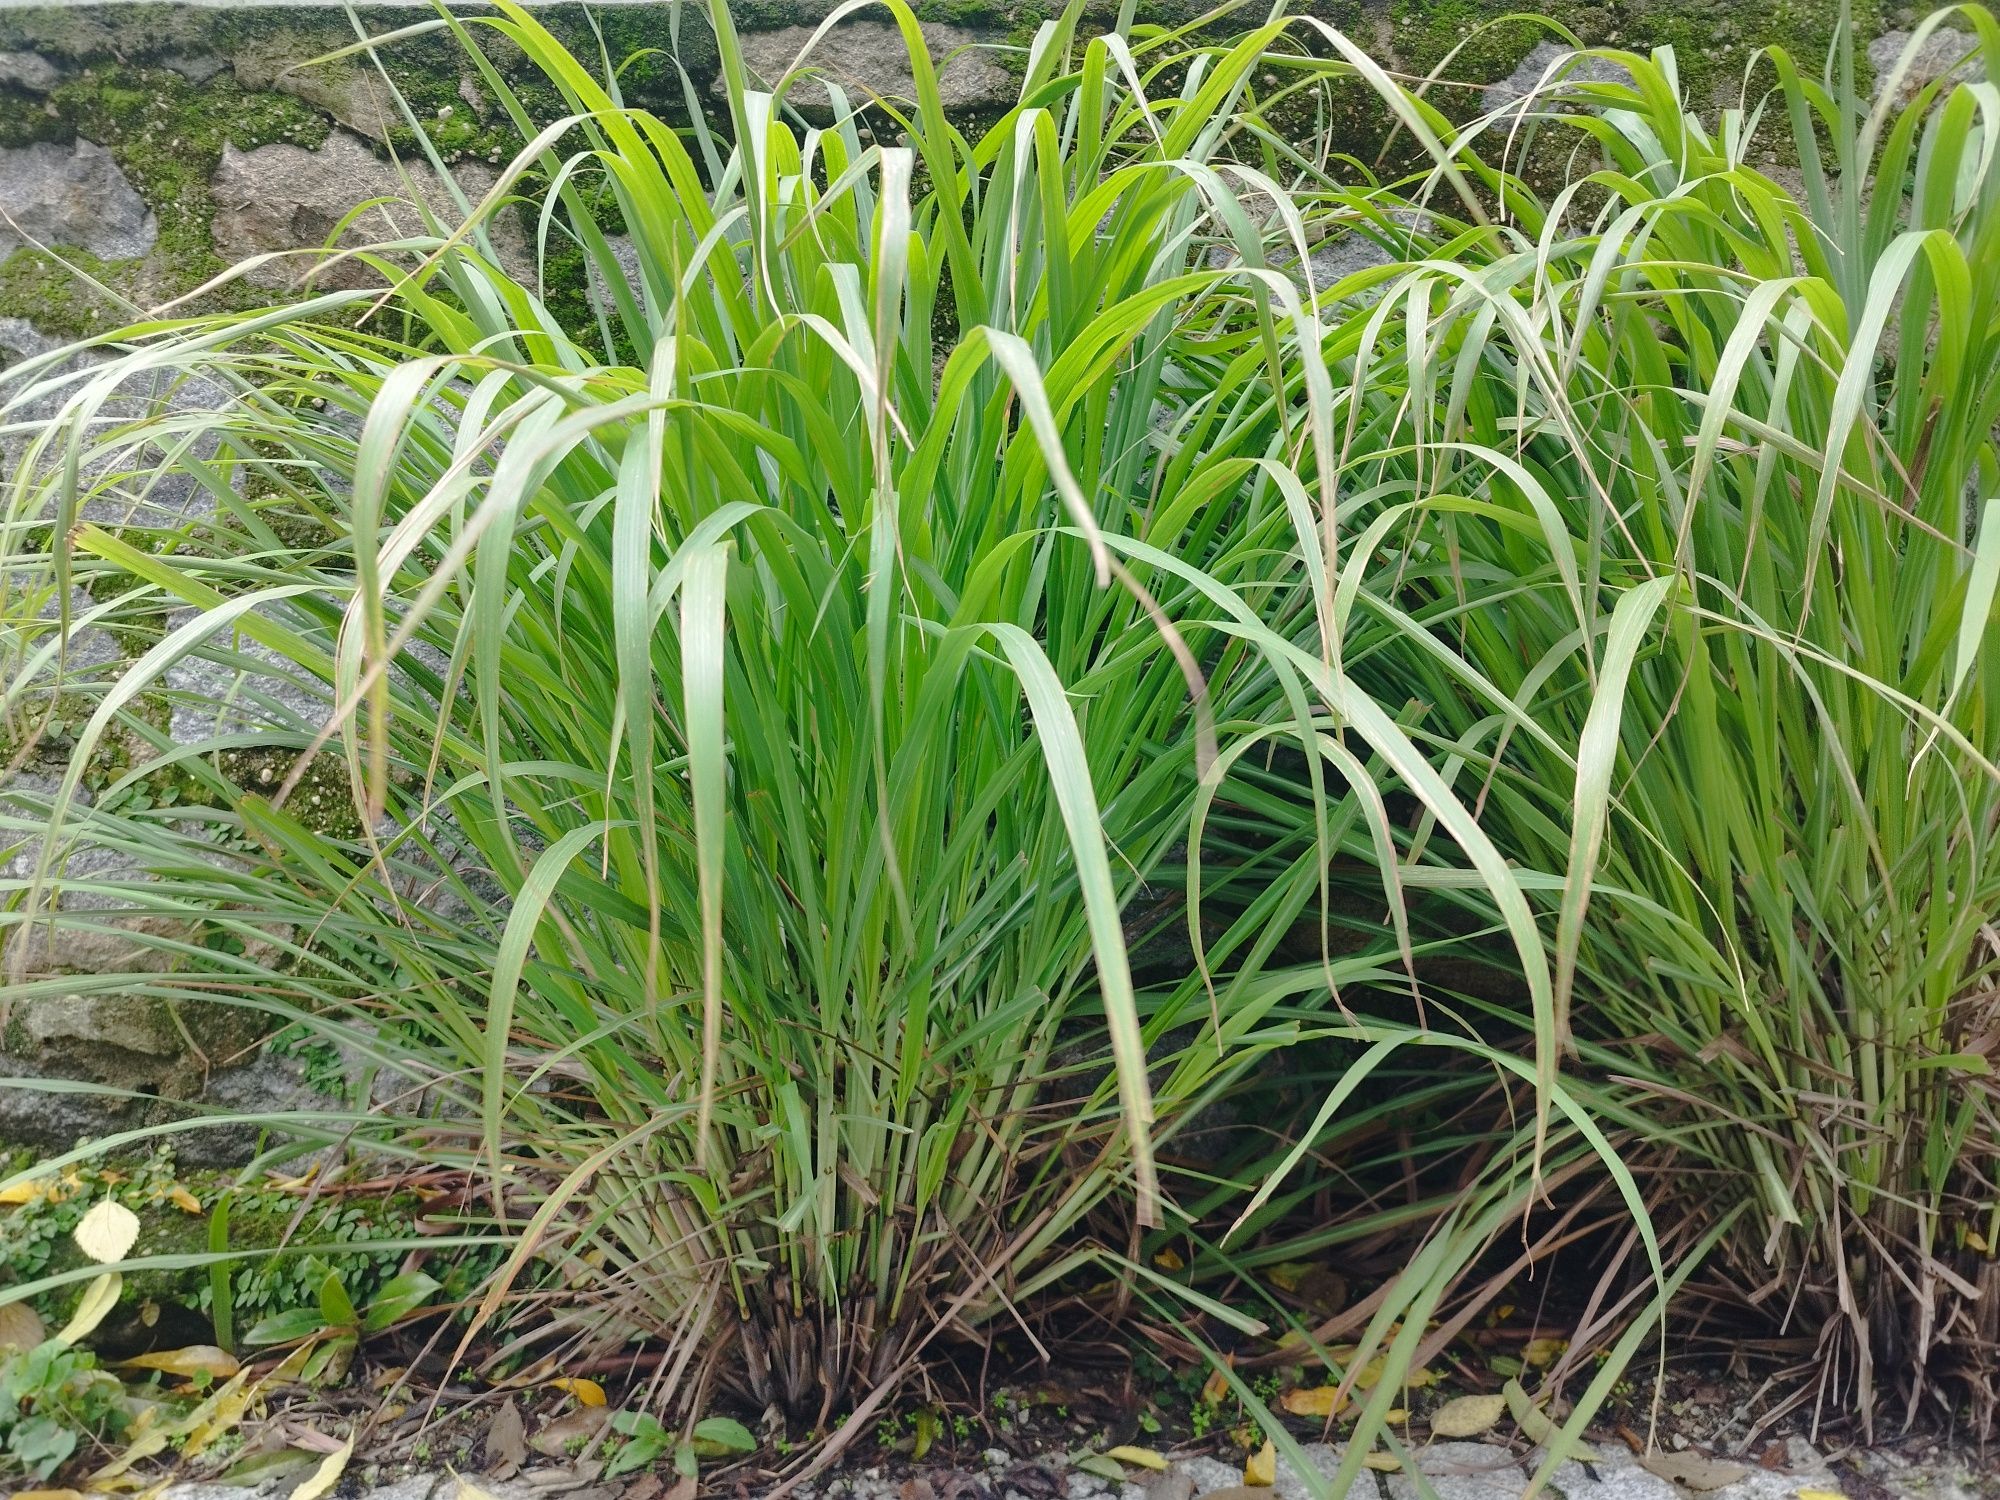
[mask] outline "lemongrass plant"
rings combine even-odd
[[[535,1284],[509,1363],[639,1337],[658,1342],[669,1400],[687,1400],[701,1370],[807,1430],[866,1390],[879,1402],[941,1332],[957,1336],[1087,1265],[1133,1279],[1136,1228],[1172,1210],[1153,1143],[1352,987],[1392,979],[1450,933],[1402,915],[1343,947],[1326,940],[1326,870],[1335,855],[1396,860],[1373,776],[1407,786],[1448,830],[1429,855],[1484,891],[1536,999],[1529,1151],[1603,1142],[1560,1114],[1548,960],[1523,887],[1407,733],[1340,668],[1333,359],[1351,356],[1389,263],[1314,290],[1301,255],[1330,233],[1394,240],[1412,220],[1394,194],[1307,192],[1241,164],[1246,82],[1267,64],[1360,75],[1428,142],[1436,121],[1343,38],[1338,61],[1278,56],[1283,20],[1215,49],[1168,30],[1080,38],[1077,6],[1035,34],[1016,110],[970,141],[946,117],[914,18],[893,0],[917,88],[911,115],[865,114],[832,87],[833,124],[811,129],[747,80],[724,5],[714,6],[732,135],[681,134],[621,100],[517,7],[448,25],[529,144],[468,220],[358,252],[380,283],[210,318],[155,319],[9,372],[0,414],[18,448],[7,526],[17,716],[81,692],[90,710],[46,799],[10,793],[26,873],[7,884],[12,994],[101,989],[238,1004],[310,1026],[371,1068],[369,1136],[466,1166],[516,1250],[479,1305],[467,1341]],[[485,227],[534,176],[536,238],[573,236],[590,265],[596,327],[563,328],[536,287],[497,265]],[[146,952],[137,972],[37,975],[37,924],[121,934]],[[191,744],[159,722],[185,660],[235,673],[241,699]],[[215,501],[212,518],[121,530],[92,518],[178,474]],[[1129,943],[1222,912],[1204,954],[1135,987]],[[546,73],[569,113],[533,120],[479,48],[497,33]],[[122,672],[64,677],[72,645],[108,627],[137,650]],[[1253,982],[1302,916],[1324,939],[1316,962]],[[230,403],[103,404],[144,374]],[[1431,217],[1430,253],[1479,252],[1487,231]],[[115,739],[133,758],[108,784],[92,770]],[[1432,1293],[1476,1244],[1425,1261]],[[1276,744],[1307,752],[1295,779],[1267,761]],[[1286,822],[1301,797],[1316,813],[1302,843]],[[308,793],[351,817],[309,817]]]
[[[1513,1107],[1396,1282],[1369,1301],[1343,1379],[1385,1357],[1347,1453],[1356,1470],[1466,1270],[1551,1189],[1601,1171],[1651,1275],[1598,1310],[1618,1352],[1576,1407],[1578,1425],[1706,1250],[1831,1318],[1841,1373],[1891,1354],[1898,1307],[1932,1311],[1905,1372],[1960,1356],[1990,1158],[1976,1001],[1990,971],[1992,546],[1965,497],[1991,485],[1991,132],[1978,89],[1885,92],[1873,118],[1778,61],[1785,104],[1711,134],[1681,107],[1669,56],[1610,55],[1630,78],[1457,128],[1318,22],[1271,22],[1226,48],[1136,29],[1084,41],[1073,11],[1036,33],[1018,107],[974,141],[946,120],[913,20],[896,4],[920,97],[895,147],[834,89],[832,126],[806,130],[749,80],[717,6],[733,145],[631,112],[519,11],[453,27],[532,144],[470,220],[367,253],[388,289],[122,331],[81,374],[45,360],[9,377],[22,457],[7,523],[19,660],[9,709],[31,707],[81,629],[114,625],[149,648],[95,703],[45,814],[58,833],[10,890],[12,930],[148,916],[149,972],[14,981],[226,998],[309,1022],[379,1068],[377,1135],[479,1170],[519,1250],[480,1311],[493,1316],[532,1258],[557,1268],[524,1351],[637,1333],[805,1424],[906,1372],[938,1331],[974,1326],[1086,1265],[1154,1278],[1133,1221],[1221,1212],[1241,1240],[1293,1200],[1306,1156],[1379,1111],[1370,1076],[1445,1056]],[[1264,71],[1365,81],[1439,167],[1412,185],[1353,188],[1239,107]],[[1174,1131],[1264,1052],[1304,1040],[1344,1048],[1294,1142],[1232,1174],[1171,1176]],[[287,729],[176,746],[148,705],[180,658],[253,668],[234,632],[319,692]],[[491,256],[481,226],[535,168],[543,235],[574,235],[593,267],[599,326],[568,330]],[[141,493],[171,469],[195,474],[219,518],[136,536],[76,522],[85,501]],[[93,402],[143,370],[238,391],[230,409],[100,419]],[[1575,132],[1606,166],[1543,201],[1507,170],[1537,132]],[[477,51],[490,25],[549,73],[571,115],[531,121]],[[1437,991],[1424,962],[1464,954],[1515,970],[1521,1005]],[[1746,164],[1751,141],[1785,125],[1808,161],[1803,202]],[[310,826],[295,799],[332,762],[361,815],[354,831]],[[1186,962],[1133,983],[1129,938],[1185,917]],[[1383,263],[1316,287],[1306,250],[1359,233]],[[1371,1020],[1344,1007],[1374,986],[1418,991],[1415,1019]],[[171,767],[200,795],[164,810],[120,798]],[[139,760],[110,786],[85,787],[93,756],[115,729]],[[73,873],[77,845],[112,852],[149,879]],[[1646,1208],[1676,1195],[1691,1210],[1663,1245]]]
[[[1822,1416],[1970,1416],[1987,1429],[1998,1397],[1990,1311],[2000,1233],[2000,1114],[1990,1064],[2000,959],[2000,681],[1993,606],[2000,569],[2000,105],[1991,88],[2000,35],[1984,8],[1960,7],[1927,20],[1868,96],[1856,84],[1850,33],[1823,68],[1773,52],[1749,76],[1745,110],[1710,126],[1680,98],[1671,55],[1602,54],[1623,76],[1472,122],[1452,140],[1500,203],[1508,249],[1476,269],[1431,265],[1401,284],[1347,372],[1353,485],[1379,497],[1341,560],[1354,610],[1340,632],[1347,669],[1378,697],[1407,696],[1414,731],[1509,859],[1544,884],[1558,1037],[1579,1051],[1572,1086],[1631,1126],[1676,1221],[1724,1229],[1708,1273],[1810,1352]],[[1545,203],[1489,166],[1529,155],[1538,132],[1588,168]],[[1964,28],[1970,60],[1954,77],[1911,78],[1910,62],[1947,19]]]

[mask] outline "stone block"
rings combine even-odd
[[[876,96],[907,105],[915,100],[915,84],[901,33],[893,23],[869,18],[842,22],[812,44],[816,27],[801,25],[743,34],[741,40],[746,68],[770,87],[794,68],[803,66],[839,85],[854,104]],[[1007,109],[1018,94],[1018,79],[995,59],[993,37],[951,23],[924,23],[922,29],[947,111],[967,115]],[[788,101],[808,115],[830,113],[831,97],[823,83],[806,79],[787,91]]]
[[[41,141],[0,150],[0,259],[32,241],[53,248],[81,249],[103,261],[142,257],[153,247],[158,231],[156,219],[108,151],[80,137],[69,144]]]
[[[427,233],[419,202],[452,230],[465,216],[449,189],[427,165],[385,161],[355,135],[336,131],[316,150],[280,142],[245,151],[226,145],[211,184],[217,208],[213,231],[216,253],[231,261],[271,252],[321,249],[354,208],[373,203],[342,235],[338,244],[347,248]],[[356,287],[382,284],[379,275],[358,260],[338,260],[313,273],[325,255],[286,255],[247,272],[246,281],[285,290],[311,277],[317,287]],[[531,277],[534,268],[529,243],[508,209],[489,222],[496,254],[513,275]],[[471,163],[455,170],[458,186],[470,203],[476,204],[498,178],[489,166]]]

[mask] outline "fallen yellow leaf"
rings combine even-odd
[[[1268,1438],[1257,1451],[1246,1460],[1243,1473],[1244,1484],[1249,1487],[1270,1487],[1275,1484],[1276,1472],[1276,1453],[1274,1443]]]
[[[1509,1410],[1523,1434],[1530,1442],[1540,1446],[1548,1444],[1558,1433],[1557,1424],[1538,1408],[1517,1379],[1509,1379],[1503,1388],[1503,1395]]]
[[[1170,1246],[1157,1252],[1153,1258],[1157,1266],[1168,1271],[1178,1271],[1186,1267],[1183,1258]]]
[[[13,1492],[11,1500],[84,1500],[83,1495],[78,1491],[71,1489],[37,1490]]]
[[[550,1386],[564,1391],[572,1396],[582,1405],[588,1407],[604,1407],[607,1401],[606,1393],[601,1385],[593,1380],[576,1377],[562,1377],[548,1381]]]
[[[138,1463],[166,1449],[177,1434],[178,1428],[143,1419],[129,1430],[127,1444],[119,1456],[90,1475],[91,1490],[96,1493],[142,1488],[145,1483],[143,1479],[128,1472]]]
[[[1797,1492],[1795,1500],[1846,1500],[1845,1496],[1839,1492],[1815,1489],[1802,1489]]]
[[[340,1448],[328,1455],[308,1478],[291,1493],[290,1500],[319,1500],[332,1491],[339,1481],[353,1450],[354,1441],[351,1435]]]
[[[1265,1273],[1268,1280],[1280,1289],[1286,1291],[1294,1291],[1308,1274],[1316,1268],[1309,1262],[1286,1262],[1272,1266]]]
[[[210,1444],[235,1428],[257,1397],[259,1386],[248,1385],[249,1370],[242,1370],[191,1414],[186,1424],[187,1434],[182,1450],[184,1457],[195,1457]]]
[[[1218,1368],[1211,1373],[1201,1388],[1200,1399],[1202,1403],[1211,1406],[1219,1405],[1229,1393],[1230,1387],[1223,1369]],[[1225,1362],[1228,1367],[1233,1368],[1233,1355],[1225,1356]]]
[[[1498,1423],[1508,1406],[1504,1394],[1462,1396],[1447,1402],[1431,1415],[1430,1424],[1433,1436],[1456,1439],[1473,1437],[1484,1433]]]
[[[1336,1415],[1347,1403],[1335,1384],[1309,1388],[1295,1388],[1285,1391],[1280,1398],[1281,1408],[1294,1416],[1326,1418]]]
[[[226,1379],[236,1374],[240,1366],[236,1358],[219,1347],[198,1345],[140,1355],[122,1362],[122,1367],[158,1371],[184,1377],[207,1375],[216,1379]]]
[[[203,1207],[199,1200],[193,1193],[183,1186],[177,1184],[168,1192],[168,1198],[175,1206],[192,1215],[197,1215],[203,1212]]]
[[[1370,1391],[1380,1382],[1385,1371],[1387,1355],[1379,1355],[1359,1367],[1353,1374],[1353,1385],[1356,1390]],[[1438,1373],[1426,1367],[1420,1367],[1406,1372],[1399,1384],[1404,1389],[1419,1389],[1434,1385],[1440,1378]]]
[[[116,1304],[122,1290],[122,1280],[117,1272],[105,1272],[93,1279],[84,1292],[70,1320],[55,1337],[64,1344],[73,1344],[92,1332]]]
[[[274,1367],[264,1376],[264,1381],[276,1385],[299,1382],[307,1366],[312,1362],[319,1347],[319,1336],[315,1335],[306,1339],[294,1348]]]
[[[51,1203],[59,1203],[77,1195],[84,1187],[82,1179],[76,1170],[72,1168],[64,1173],[60,1179],[49,1177],[34,1179],[0,1191],[0,1206],[16,1206],[45,1200]],[[116,1173],[98,1174],[107,1185],[125,1180]]]
[[[1521,1357],[1524,1364],[1530,1368],[1545,1367],[1553,1362],[1570,1347],[1567,1339],[1556,1337],[1541,1337],[1529,1341],[1523,1348]]]
[[[1738,1483],[1749,1476],[1749,1469],[1743,1464],[1710,1458],[1695,1451],[1673,1452],[1655,1452],[1640,1455],[1638,1461],[1642,1468],[1684,1489],[1699,1491],[1719,1490]]]
[[[1372,1451],[1364,1456],[1364,1466],[1371,1471],[1389,1473],[1401,1471],[1403,1464],[1393,1454],[1377,1451]]]
[[[22,1300],[0,1305],[0,1348],[14,1347],[24,1351],[33,1348],[46,1338],[46,1329],[43,1321],[33,1308]]]
[[[101,1264],[122,1260],[138,1237],[140,1225],[137,1215],[123,1205],[106,1198],[90,1208],[72,1232],[73,1241],[87,1257]]]
[[[1165,1471],[1169,1466],[1166,1458],[1154,1450],[1133,1446],[1118,1446],[1107,1450],[1104,1456],[1132,1466],[1158,1471]]]

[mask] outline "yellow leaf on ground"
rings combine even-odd
[[[338,1483],[352,1454],[354,1441],[351,1435],[340,1448],[328,1455],[307,1479],[291,1493],[290,1500],[319,1500],[330,1493]]]
[[[1265,1273],[1267,1279],[1281,1290],[1294,1291],[1305,1277],[1315,1269],[1312,1263],[1300,1261],[1280,1263],[1268,1268]]]
[[[1295,1388],[1285,1391],[1280,1398],[1281,1408],[1294,1416],[1327,1418],[1337,1414],[1347,1403],[1335,1384],[1309,1388]]]
[[[1230,1388],[1228,1381],[1222,1369],[1215,1369],[1209,1376],[1201,1388],[1200,1399],[1203,1404],[1213,1406],[1218,1405],[1228,1396]],[[1232,1368],[1234,1363],[1233,1354],[1225,1357],[1226,1364]]]
[[[1378,1451],[1372,1451],[1364,1457],[1364,1466],[1371,1471],[1388,1473],[1399,1472],[1403,1466],[1401,1461],[1392,1454]]]
[[[1158,1471],[1165,1471],[1169,1466],[1166,1458],[1154,1450],[1133,1446],[1118,1446],[1107,1450],[1104,1456],[1132,1466]]]
[[[25,1302],[11,1302],[0,1306],[0,1347],[14,1347],[24,1351],[33,1348],[46,1338],[46,1330],[42,1318]]]
[[[90,1208],[72,1232],[73,1241],[87,1257],[101,1264],[116,1262],[124,1258],[138,1237],[140,1225],[137,1215],[125,1206],[106,1198]]]
[[[319,1335],[307,1338],[287,1353],[282,1360],[263,1377],[264,1381],[274,1385],[299,1382],[307,1365],[313,1358],[319,1346]]]
[[[1354,1372],[1353,1385],[1356,1390],[1370,1391],[1381,1381],[1386,1367],[1387,1355],[1378,1355],[1361,1366]],[[1439,1374],[1425,1366],[1407,1371],[1400,1383],[1400,1387],[1408,1389],[1421,1389],[1435,1384],[1440,1378]]]
[[[563,1377],[550,1380],[548,1384],[571,1395],[582,1405],[588,1407],[602,1407],[606,1405],[607,1399],[604,1389],[598,1382],[586,1378]]]
[[[133,1496],[135,1500],[156,1500],[165,1490],[169,1481],[157,1480],[150,1483],[136,1475],[128,1473],[101,1482],[93,1478],[90,1494],[102,1495],[122,1492]]]
[[[198,1345],[140,1355],[120,1363],[122,1368],[153,1370],[184,1377],[206,1375],[216,1379],[225,1379],[237,1373],[241,1365],[235,1357],[218,1347]]]
[[[1570,1346],[1567,1339],[1556,1337],[1540,1337],[1529,1341],[1523,1348],[1521,1357],[1524,1364],[1530,1368],[1541,1368],[1553,1363]]]
[[[53,1179],[34,1179],[17,1183],[0,1190],[0,1206],[19,1206],[35,1203],[46,1197],[55,1198],[57,1186]]]
[[[1185,1263],[1182,1257],[1170,1246],[1156,1253],[1153,1258],[1157,1266],[1170,1272],[1184,1269]]]
[[[174,1428],[153,1423],[141,1423],[131,1428],[127,1445],[117,1458],[106,1464],[91,1476],[91,1488],[98,1492],[139,1487],[145,1482],[129,1472],[135,1465],[165,1450],[177,1434]]]
[[[1274,1443],[1267,1439],[1257,1451],[1246,1460],[1244,1467],[1244,1484],[1249,1487],[1272,1487],[1276,1482],[1276,1453]]]
[[[1815,1489],[1802,1489],[1797,1492],[1795,1500],[1846,1500],[1845,1496],[1839,1492]]]
[[[1509,1379],[1503,1388],[1503,1395],[1511,1414],[1525,1437],[1535,1445],[1546,1445],[1558,1432],[1557,1424],[1538,1408],[1517,1379]]]
[[[1430,1424],[1433,1435],[1453,1439],[1473,1437],[1484,1433],[1494,1426],[1506,1411],[1506,1396],[1499,1394],[1462,1396],[1447,1402],[1431,1415]]]
[[[56,1489],[52,1490],[40,1490],[18,1491],[12,1493],[11,1500],[84,1500],[83,1494],[73,1489]]]
[[[122,1280],[117,1272],[105,1272],[94,1278],[86,1289],[69,1321],[55,1337],[64,1344],[73,1344],[92,1332],[117,1303],[122,1289]]]
[[[1726,1460],[1713,1459],[1694,1451],[1681,1452],[1654,1452],[1641,1455],[1639,1461],[1641,1467],[1663,1479],[1687,1489],[1699,1491],[1718,1490],[1737,1483],[1749,1476],[1748,1466]]]
[[[249,1370],[242,1370],[192,1413],[187,1422],[187,1434],[182,1451],[185,1457],[195,1457],[210,1444],[234,1429],[256,1398],[259,1387],[248,1384]]]
[[[169,1200],[177,1207],[190,1214],[198,1215],[204,1211],[199,1200],[193,1193],[183,1186],[176,1184],[168,1193]]]

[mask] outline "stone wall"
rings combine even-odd
[[[365,56],[314,63],[354,40],[353,22],[341,6],[216,3],[29,6],[0,11],[0,365],[117,324],[138,308],[184,296],[243,258],[322,245],[357,205],[378,200],[353,232],[369,239],[417,228],[420,204],[450,219],[464,194],[477,198],[519,144],[504,108],[456,39],[438,29],[385,46],[379,67]],[[0,1139],[48,1145],[154,1120],[197,1095],[251,1109],[299,1098],[299,1069],[263,1049],[252,1017],[223,1005],[172,1015],[146,994],[65,993],[59,982],[28,997],[0,995],[0,1074],[83,1079],[129,1091],[122,1103],[18,1090],[0,1101]],[[1518,22],[1480,30],[1514,0],[1313,0],[1313,13],[1361,39],[1381,60],[1422,75],[1459,47],[1447,76],[1479,87],[1437,88],[1430,97],[1447,110],[1474,108],[1522,91],[1561,53],[1544,32]],[[1550,8],[1587,43],[1676,45],[1688,91],[1704,99],[1736,89],[1748,50],[1775,41],[1808,58],[1823,53],[1837,11],[1832,0],[1780,0],[1743,12],[1720,10],[1705,0],[1560,0]],[[536,7],[539,17],[584,57],[596,55],[593,14],[609,58],[638,57],[620,75],[627,98],[677,120],[714,107],[718,52],[702,6],[647,0],[596,0],[590,11],[568,1]],[[1022,46],[1053,8],[1052,0],[929,0],[918,9],[950,106],[970,121],[1002,111],[1012,100]],[[815,54],[819,67],[853,93],[907,94],[911,86],[900,39],[882,18],[850,19]],[[191,662],[217,680],[188,681],[156,706],[159,723],[174,740],[200,739],[212,725],[189,707],[205,700],[259,701],[308,721],[315,704],[266,679],[246,693],[237,667]],[[787,69],[829,0],[748,0],[734,11],[749,66],[768,81]],[[60,731],[19,752],[0,735],[0,800],[54,784],[67,749]],[[130,966],[115,940],[83,935],[36,959],[36,971],[53,978]],[[533,115],[549,117],[557,101],[512,45],[475,25],[494,66]],[[222,306],[293,286],[308,260],[277,255],[203,300]],[[537,265],[524,229],[503,221],[493,248],[512,271],[560,282],[561,265]],[[1366,156],[1382,127],[1361,86],[1333,144]],[[374,35],[436,17],[432,5],[362,4],[357,18]],[[71,653],[70,671],[116,672],[120,644],[103,632]],[[1201,9],[1189,0],[1155,0],[1139,10],[1145,24],[1184,21]],[[30,863],[0,834],[0,877],[21,877]],[[417,124],[449,165],[451,181],[421,163]],[[198,505],[193,484],[151,497],[155,506]],[[1865,37],[1910,19],[1863,9]],[[0,641],[0,670],[17,670],[24,643]],[[793,99],[807,113],[826,101],[824,87],[806,86]],[[352,262],[327,273],[337,283],[367,274]]]
[[[403,194],[393,158],[419,159],[413,119],[473,189],[519,145],[508,119],[455,38],[438,28],[382,48],[380,68],[365,55],[314,63],[356,40],[355,23],[339,4],[209,2],[0,6],[0,202],[21,233],[0,222],[0,317],[24,318],[44,332],[73,336],[106,326],[119,315],[85,284],[22,242],[22,233],[56,247],[143,305],[191,289],[246,254],[318,243],[360,198]],[[1747,8],[1718,8],[1702,0],[1551,0],[1545,9],[1587,43],[1676,46],[1684,84],[1697,99],[1735,93],[1751,49],[1777,42],[1816,67],[1838,16],[1839,0],[1772,0]],[[714,38],[700,0],[559,0],[535,6],[537,16],[584,57],[636,58],[620,74],[626,97],[674,119],[714,104],[718,63]],[[1551,34],[1523,23],[1483,24],[1517,8],[1507,0],[1304,0],[1302,9],[1358,38],[1384,62],[1421,76],[1451,55],[1448,78],[1485,85],[1546,61]],[[971,119],[1009,105],[1024,45],[1057,0],[924,0],[917,6],[949,106]],[[817,49],[816,64],[854,93],[908,94],[901,42],[885,18],[864,13],[848,20]],[[751,70],[772,79],[789,64],[833,0],[744,0],[732,10]],[[555,96],[504,38],[471,18],[466,24],[531,113],[551,113]],[[1369,156],[1385,121],[1358,83],[1334,124],[1335,146]],[[376,2],[353,13],[371,35],[399,31],[437,17],[430,4]],[[1192,0],[1148,0],[1137,8],[1142,24],[1183,23],[1206,10]],[[1858,0],[1856,21],[1865,41],[1914,15]],[[1449,111],[1478,104],[1477,90],[1440,87],[1430,97]],[[298,270],[296,262],[269,264],[256,279],[268,289]],[[421,171],[418,191],[442,209],[448,195]],[[809,113],[825,90],[805,83],[794,100]],[[1113,0],[1091,0],[1093,19],[1110,22]],[[462,17],[491,13],[467,3]]]

